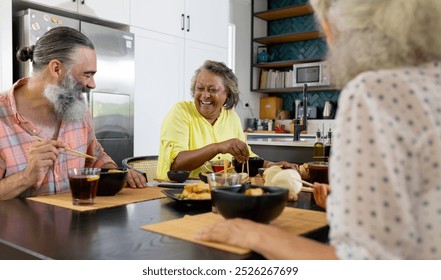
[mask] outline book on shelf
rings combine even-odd
[[[293,72],[292,70],[288,70],[284,71],[282,70],[268,69],[261,69],[259,81],[259,89],[263,89],[282,88],[292,87],[293,79],[292,74],[293,76]]]
[[[259,84],[259,88],[262,89],[267,87],[267,82],[268,70],[266,69],[261,69]]]

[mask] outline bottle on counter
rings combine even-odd
[[[322,162],[325,161],[325,147],[323,142],[322,135],[320,129],[317,129],[316,136],[316,141],[313,148],[313,160],[316,161]]]
[[[274,121],[270,120],[268,122],[268,131],[272,131],[273,129],[273,122]]]
[[[332,143],[332,134],[331,127],[330,127],[327,133],[327,139],[325,145],[324,151],[325,161],[329,161],[330,154]]]

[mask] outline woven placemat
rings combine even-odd
[[[224,219],[221,215],[210,212],[202,214],[190,216],[188,215],[181,218],[155,224],[147,225],[140,227],[143,229],[196,243],[241,255],[252,252],[248,249],[214,242],[205,242],[197,240],[194,237],[199,230]],[[280,216],[270,224],[280,228],[281,228],[293,234],[298,235],[310,232],[314,230],[327,226],[326,212],[307,210],[303,209],[286,207]]]
[[[72,198],[71,193],[60,194],[54,195],[34,197],[27,198],[27,199],[44,203],[57,206],[66,208],[78,211],[87,211],[94,210],[122,205],[137,202],[157,199],[167,197],[160,191],[164,188],[152,187],[140,189],[125,188],[115,195],[113,196],[96,196],[94,205],[81,206],[77,206],[72,204]]]

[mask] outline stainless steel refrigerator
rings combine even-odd
[[[97,72],[95,76],[96,87],[87,97],[93,118],[96,137],[106,151],[120,167],[123,159],[133,156],[133,131],[134,120],[133,116],[134,84],[134,34],[116,29],[107,27],[32,9],[26,9],[18,13],[14,18],[14,49],[34,44],[49,29],[59,26],[68,26],[79,30],[89,38],[95,45],[97,56]],[[31,74],[32,68],[30,63],[14,63],[14,80]]]

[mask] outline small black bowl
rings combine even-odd
[[[98,184],[97,192],[97,196],[114,196],[119,192],[126,186],[128,169],[124,168],[108,168],[110,169],[101,168],[100,177]]]
[[[208,183],[207,173],[208,174],[213,172],[200,172],[199,175],[200,180],[204,182],[204,183]]]
[[[236,218],[240,218],[249,219],[258,222],[267,224],[279,216],[287,205],[288,197],[288,189],[276,187],[257,186],[255,185],[244,184],[239,187],[223,187],[212,190],[212,201],[218,211],[225,219]],[[245,194],[245,191],[249,188],[260,188],[263,190],[264,194],[260,196],[254,196]]]
[[[167,173],[168,177],[171,181],[175,181],[179,183],[183,183],[184,182],[188,179],[190,172],[191,171],[175,170],[169,170]]]

